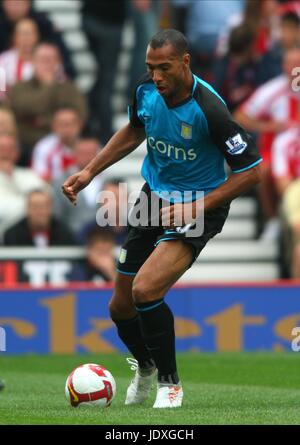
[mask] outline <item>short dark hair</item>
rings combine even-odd
[[[116,240],[114,234],[110,228],[105,228],[98,226],[90,230],[87,236],[87,246],[89,247],[99,241],[105,241],[110,242],[116,244]]]
[[[78,109],[73,104],[67,103],[64,103],[60,104],[56,107],[55,107],[54,111],[53,116],[58,113],[64,111],[71,111],[77,115],[80,120],[81,118],[80,113]]]
[[[300,25],[300,17],[295,12],[289,11],[291,12],[287,12],[281,16],[281,23],[289,22],[290,23],[294,24],[294,25],[299,27]]]
[[[49,40],[41,40],[36,46],[33,51],[34,55],[41,47],[50,47],[55,50],[59,59],[61,59],[61,51],[59,47],[56,44]]]
[[[53,197],[49,189],[48,189],[47,186],[41,188],[37,188],[30,190],[27,194],[27,203],[31,198],[32,196],[38,194],[46,195],[51,199],[49,200],[53,201]]]
[[[253,44],[255,35],[252,29],[247,24],[243,24],[233,28],[230,34],[229,39],[229,53],[234,54],[242,54],[246,50]]]
[[[179,31],[175,29],[164,29],[156,33],[150,40],[149,45],[154,49],[160,48],[168,44],[172,45],[178,55],[182,55],[186,53],[188,49],[188,42],[185,36]]]

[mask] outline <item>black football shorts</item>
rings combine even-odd
[[[190,267],[197,258],[207,242],[217,234],[221,232],[229,212],[230,204],[226,203],[214,209],[205,212],[204,219],[204,226],[202,235],[197,237],[191,237],[186,233],[181,233],[175,229],[166,229],[160,224],[155,227],[142,225],[138,226],[129,225],[129,229],[126,241],[121,249],[117,265],[117,272],[127,275],[136,275],[139,270],[158,244],[163,241],[174,240],[179,239],[186,243],[190,244],[193,248],[194,256]],[[146,182],[141,190],[149,197],[151,192]],[[134,207],[140,204],[140,196],[135,203]],[[161,199],[157,197],[160,201],[159,210],[161,207]]]

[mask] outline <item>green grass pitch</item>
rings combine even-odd
[[[161,425],[244,424],[300,424],[300,353],[262,353],[221,353],[216,354],[186,353],[178,354],[178,366],[184,389],[184,403],[183,408],[158,410],[152,408],[155,396],[154,388],[149,400],[140,406],[125,407],[123,403],[127,386],[133,374],[130,370],[122,354],[109,355],[43,356],[0,356],[0,378],[5,379],[6,387],[0,394],[0,424],[102,424],[106,425],[139,424]],[[65,378],[73,368],[84,363],[99,363],[108,368],[113,374],[117,383],[117,395],[111,406],[105,409],[89,408],[74,408],[68,405],[64,393]]]

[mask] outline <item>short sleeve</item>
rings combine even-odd
[[[132,102],[128,107],[128,114],[129,120],[133,128],[140,128],[144,127],[144,124],[140,119],[138,115],[138,105],[137,94],[138,86],[135,90],[132,100]]]
[[[226,105],[219,96],[212,91],[205,87],[201,87],[201,90],[198,95],[198,102],[204,112],[207,122],[209,135],[212,141],[222,153],[232,171],[236,173],[246,170],[253,167],[262,161],[262,159],[252,137],[234,120]]]

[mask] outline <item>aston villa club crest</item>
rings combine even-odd
[[[119,258],[119,262],[122,264],[124,264],[126,260],[127,252],[127,250],[122,248],[120,252]]]
[[[192,139],[192,126],[185,123],[182,123],[181,126],[181,136],[185,139]]]

